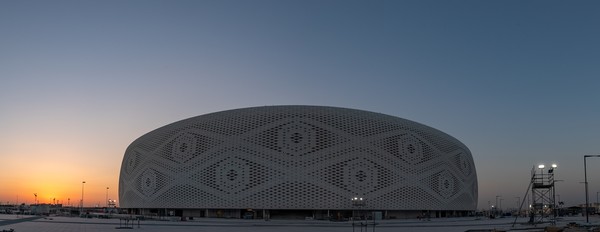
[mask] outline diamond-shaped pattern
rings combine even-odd
[[[398,141],[398,145],[399,147],[401,158],[405,161],[411,164],[415,164],[423,160],[423,151],[421,142],[416,138],[412,135],[408,134],[409,135],[402,135]]]
[[[217,177],[219,181],[219,187],[225,192],[229,194],[235,194],[242,189],[246,188],[249,183],[249,165],[245,161],[238,159],[234,158],[232,159],[228,159],[216,164],[217,168]]]
[[[197,141],[196,137],[190,134],[181,134],[174,140],[171,153],[174,159],[178,162],[183,163],[191,159],[196,151],[196,147]]]
[[[306,106],[269,106],[219,112],[183,120],[158,129],[139,138],[130,145],[125,153],[121,170],[119,194],[122,208],[148,208],[243,209],[248,208],[271,209],[348,209],[352,207],[349,198],[357,195],[369,199],[365,208],[397,210],[475,210],[477,200],[477,179],[472,157],[467,148],[457,140],[440,131],[408,120],[386,115],[364,111],[330,107]]]
[[[282,152],[290,155],[294,155],[298,153],[304,153],[313,151],[315,147],[315,131],[313,127],[299,122],[294,122],[280,128],[278,131],[279,136],[277,140]]]
[[[345,180],[347,180],[347,185],[351,191],[356,193],[352,195],[357,195],[364,196],[366,192],[370,192],[375,184],[377,184],[377,175],[376,177],[377,170],[374,166],[369,160],[365,159],[357,159],[349,161],[345,164]]]

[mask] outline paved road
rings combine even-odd
[[[315,231],[322,232],[348,232],[353,230],[350,222],[309,221],[297,220],[276,220],[268,221],[254,220],[201,218],[193,221],[142,221],[139,228],[136,221],[132,229],[137,231],[160,232],[164,231],[177,232],[244,232],[248,231],[259,232],[311,232]],[[462,218],[445,218],[428,221],[410,220],[385,220],[380,223],[375,230],[379,232],[396,232],[400,231],[421,232],[461,232],[480,229],[497,229],[509,231],[543,231],[548,224],[533,226],[523,223],[527,218],[521,218],[515,228],[512,228],[513,218],[506,218],[490,220],[486,219]],[[93,219],[70,217],[35,217],[14,219],[14,215],[6,216],[0,215],[0,231],[13,228],[17,232],[87,232],[120,231],[115,228],[121,226],[119,219]],[[569,222],[576,222],[580,224],[585,224],[585,217],[570,217],[561,219],[559,224],[565,224]],[[593,217],[593,224],[600,228],[600,218]],[[356,232],[361,228],[354,228]],[[371,226],[368,231],[373,231]]]
[[[43,217],[25,217],[27,218],[23,218],[8,220],[4,220],[0,221],[0,226],[4,226],[12,224],[20,223],[25,222],[36,220],[41,218]]]

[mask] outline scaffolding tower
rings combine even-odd
[[[532,176],[530,186],[531,186],[532,202],[530,209],[530,223],[537,224],[547,222],[555,223],[556,217],[556,213],[555,190],[554,186],[555,182],[554,175],[554,167],[549,168],[546,173],[543,165],[538,166],[539,172],[534,167],[531,172]]]
[[[525,201],[529,199],[528,196],[531,189],[531,198],[532,202],[527,211],[529,214],[529,223],[534,225],[549,222],[552,224],[556,224],[557,211],[555,197],[556,196],[555,189],[555,182],[558,181],[554,179],[554,170],[557,166],[556,164],[552,164],[551,168],[549,168],[545,174],[544,170],[545,166],[543,164],[538,166],[538,168],[533,167],[531,171],[531,180],[514,220],[512,227],[516,225],[519,215],[525,204]]]

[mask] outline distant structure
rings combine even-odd
[[[160,216],[248,218],[292,218],[339,219],[352,217],[356,210],[385,218],[444,217],[468,215],[477,208],[477,176],[472,156],[468,148],[456,139],[436,129],[408,120],[383,114],[351,109],[319,106],[266,106],[230,110],[203,115],[176,122],[147,133],[136,140],[125,151],[120,174],[119,193],[121,207],[133,213]],[[358,205],[355,199],[361,199]]]

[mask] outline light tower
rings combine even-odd
[[[529,222],[533,224],[542,223],[549,215],[550,209],[552,213],[552,223],[555,223],[556,215],[555,187],[554,171],[558,166],[553,163],[546,173],[544,170],[547,167],[543,164],[541,164],[536,168],[539,169],[539,175],[534,167],[532,170],[532,176],[530,185],[532,192],[532,205],[530,218]]]
[[[83,214],[84,203],[83,205],[84,199],[83,201],[84,197],[84,185],[86,182],[87,181],[82,181],[82,191],[80,205],[81,203],[81,209],[80,214]]]

